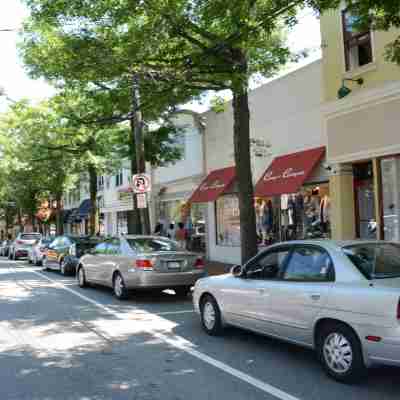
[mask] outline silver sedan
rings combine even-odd
[[[112,287],[115,295],[119,299],[127,299],[130,289],[173,289],[178,295],[186,296],[197,280],[205,275],[204,263],[202,257],[194,253],[189,252],[179,247],[179,244],[167,238],[147,236],[127,236],[109,239],[99,244],[80,259],[77,271],[77,275],[79,286],[83,287],[91,283]]]
[[[194,307],[200,315],[203,328],[210,335],[220,334],[225,325],[233,325],[314,349],[326,372],[335,379],[344,382],[352,382],[364,376],[368,367],[375,364],[400,366],[400,244],[378,241],[335,242],[331,241],[298,241],[278,244],[270,247],[256,256],[243,266],[234,266],[229,274],[201,279],[196,283],[193,295]]]

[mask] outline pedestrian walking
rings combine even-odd
[[[180,244],[180,248],[181,246],[184,250],[186,248],[186,244],[187,232],[183,223],[181,221],[178,225],[178,229],[176,231],[175,237],[176,241]]]

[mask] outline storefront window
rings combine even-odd
[[[223,246],[240,246],[240,232],[239,209],[239,204],[237,195],[233,194],[225,195],[218,198],[216,202],[217,231],[217,244]]]
[[[399,222],[400,216],[400,158],[396,157],[391,157],[393,158],[381,159],[382,183],[382,201],[384,233],[384,239],[392,241],[400,241],[400,226]]]
[[[361,239],[377,239],[377,228],[375,210],[374,188],[373,179],[373,173],[372,162],[366,162],[364,163],[358,163],[353,166],[354,182],[354,186],[356,202],[356,219],[357,223],[356,227],[357,231],[357,236]]]
[[[256,199],[256,206],[257,230],[259,240],[259,244],[266,245],[279,241],[307,239],[330,238],[330,207],[329,187],[328,183],[322,183],[317,185],[304,185],[297,193],[289,194],[285,194],[267,199]]]

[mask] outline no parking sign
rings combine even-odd
[[[133,191],[137,194],[146,193],[151,191],[151,179],[149,175],[147,174],[137,174],[133,176],[132,182],[133,186]]]

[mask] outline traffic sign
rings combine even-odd
[[[132,183],[133,185],[133,189],[135,193],[146,193],[151,191],[151,180],[150,175],[146,174],[135,174],[137,175],[133,175]]]
[[[142,209],[147,208],[147,204],[146,193],[139,193],[135,195],[137,196],[137,205],[138,209]]]

